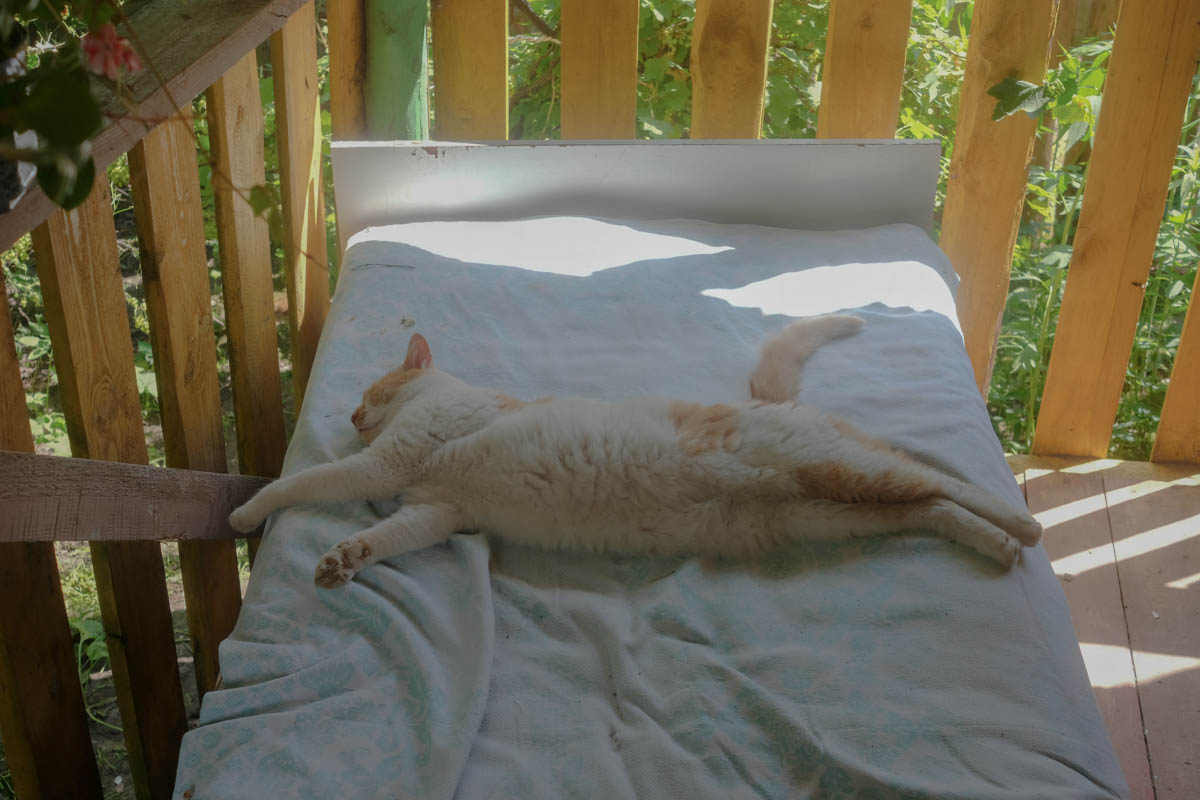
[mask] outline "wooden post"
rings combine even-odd
[[[697,0],[691,56],[692,62],[692,116],[690,138],[759,138],[761,132],[772,9],[772,0]]]
[[[1040,83],[1045,75],[1054,5],[1046,0],[978,0],[974,9],[955,143],[950,165],[941,232],[940,245],[962,279],[956,300],[967,352],[972,361],[979,390],[986,398],[1003,310],[1006,303],[1013,250],[1026,189],[1027,171],[1037,126],[1022,112],[997,122],[991,118],[996,102],[986,91],[1007,76]]]
[[[269,234],[266,220],[254,213],[246,198],[251,187],[265,183],[264,166],[263,114],[259,92],[256,56],[252,50],[206,92],[206,99],[213,164],[213,186],[235,420],[239,471],[246,476],[278,477],[287,445],[281,394]],[[256,537],[247,539],[252,562],[260,540]]]
[[[1090,36],[1096,36],[1112,27],[1116,23],[1122,0],[1077,0],[1078,6],[1075,27],[1077,41]]]
[[[205,233],[190,108],[184,114],[159,125],[130,151],[129,159],[134,205],[141,247],[141,261],[167,463],[169,467],[225,473],[226,465],[219,382],[210,301]],[[235,543],[228,540],[178,544],[190,632],[192,636],[196,682],[200,697],[217,686],[219,673],[218,646],[232,631],[242,604]]]
[[[13,786],[20,798],[66,797],[101,800],[102,791],[78,676],[53,543],[0,544],[0,733]],[[0,320],[0,449],[33,452],[34,448],[11,325]],[[3,275],[0,271],[0,308],[9,308]]]
[[[77,457],[145,464],[147,455],[107,180],[101,178],[84,204],[70,212],[58,212],[32,233],[72,452]],[[101,610],[134,784],[139,798],[169,798],[172,792],[181,738],[187,726],[161,552],[156,542],[131,543],[93,543],[91,549]]]
[[[817,130],[818,138],[894,138],[897,125],[912,7],[912,0],[834,0],[830,7]]]
[[[1122,8],[1087,177],[1077,233],[1033,445],[1034,453],[1099,457],[1106,455],[1161,220],[1187,99],[1200,50],[1200,0],[1165,0],[1154,3],[1126,3]]]
[[[637,57],[639,5],[637,0],[564,0],[561,12],[562,62],[562,139],[636,139]]]
[[[269,38],[273,73],[283,211],[289,318],[294,393],[298,413],[329,304],[329,266],[326,262],[326,249],[320,96],[317,74],[316,25],[314,2],[308,2]]]
[[[435,69],[434,106],[435,137],[444,140],[504,140],[508,138],[507,53],[508,17],[506,0],[431,0],[432,43]]]
[[[429,5],[423,0],[363,0],[366,32],[366,70],[364,88],[368,137],[377,140],[420,140],[429,138],[427,47],[429,28]]]
[[[333,138],[337,140],[358,140],[366,138],[368,128],[365,89],[367,70],[367,37],[365,0],[331,0],[327,6],[330,98]]]
[[[367,72],[367,45],[365,0],[333,0],[327,4],[327,43],[329,58],[330,107],[333,140],[362,140],[368,138],[367,112],[365,98],[365,87]],[[339,263],[343,257],[348,238],[354,233],[346,230],[339,215],[337,225]],[[420,70],[424,75],[425,68],[423,63]]]
[[[1200,275],[1197,276],[1193,290],[1155,439],[1151,461],[1177,461],[1200,463],[1200,309]]]

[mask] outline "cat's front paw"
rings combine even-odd
[[[228,520],[231,527],[236,531],[242,533],[250,533],[256,530],[264,521],[264,517],[253,509],[251,503],[246,503],[234,510],[230,515]]]

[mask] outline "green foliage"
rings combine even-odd
[[[90,138],[101,129],[102,111],[94,87],[104,84],[119,96],[123,93],[123,70],[141,68],[127,42],[118,38],[109,21],[118,13],[115,0],[0,0],[0,99],[0,161],[23,161],[37,165],[37,182],[50,199],[64,208],[74,208],[86,198],[95,180],[95,166],[91,157]],[[113,65],[104,80],[92,70],[106,71],[86,56],[88,46],[100,50]],[[35,58],[22,58],[32,35],[48,46],[38,49]],[[37,135],[33,143],[13,137],[28,132]],[[112,34],[111,38],[97,36],[103,29]]]

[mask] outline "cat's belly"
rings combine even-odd
[[[685,509],[623,509],[600,512],[590,509],[539,509],[496,505],[483,510],[472,520],[474,529],[516,543],[543,548],[629,553],[671,554],[696,552],[704,549],[703,542],[721,535],[719,500],[694,504]]]
[[[696,550],[697,539],[718,534],[722,523],[721,507],[728,496],[708,465],[673,453],[673,442],[644,441],[622,449],[611,441],[588,446],[552,449],[524,458],[493,459],[478,465],[447,465],[436,483],[454,487],[444,498],[459,508],[471,528],[510,540],[540,547],[603,550],[611,552],[679,552]]]

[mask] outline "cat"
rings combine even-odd
[[[378,561],[442,542],[457,531],[482,532],[524,545],[630,554],[693,555],[703,559],[755,557],[795,539],[876,536],[916,530],[929,531],[964,545],[1006,567],[1041,538],[1042,528],[1024,508],[1014,508],[987,492],[923,464],[824,411],[794,403],[803,362],[823,343],[856,333],[864,323],[859,316],[829,315],[795,321],[767,342],[750,380],[751,402],[709,405],[653,398],[608,402],[575,398],[524,401],[462,381],[436,368],[428,343],[419,333],[411,337],[403,365],[369,387],[350,419],[367,448],[340,461],[318,465],[273,482],[232,513],[228,521],[237,532],[252,532],[276,509],[297,504],[401,497],[398,512],[336,545],[318,560],[316,586],[335,589]]]

